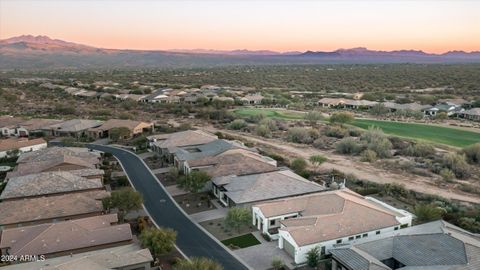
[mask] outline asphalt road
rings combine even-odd
[[[193,223],[176,205],[163,187],[138,156],[129,151],[111,147],[99,145],[87,145],[92,149],[112,153],[121,163],[136,190],[142,194],[144,199],[144,204],[149,213],[158,226],[171,228],[177,231],[177,245],[186,256],[191,257],[208,257],[222,264],[225,270],[249,269],[233,256],[218,243]]]

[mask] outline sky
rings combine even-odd
[[[354,1],[340,0],[330,1],[298,0],[245,0],[241,1],[227,0],[204,1],[200,0],[155,1],[151,0],[119,0],[115,1],[101,0],[0,0],[0,39],[26,34],[41,35],[103,48],[132,49],[205,49],[228,50],[238,49],[288,51],[329,51],[341,48],[366,47],[370,49],[381,50],[413,49],[436,53],[457,50],[473,51],[480,50],[480,1],[452,0],[401,0]]]

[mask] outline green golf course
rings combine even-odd
[[[243,109],[238,109],[234,111],[238,116],[242,117],[246,117],[260,114],[264,114],[267,117],[276,119],[295,120],[303,119],[304,117],[304,113],[300,112],[280,109],[273,109],[253,108],[241,108]]]
[[[419,139],[457,147],[461,147],[480,142],[480,133],[470,131],[461,129],[422,124],[397,122],[365,119],[357,119],[351,124],[364,129],[367,129],[372,126],[380,128],[387,134],[410,138]]]

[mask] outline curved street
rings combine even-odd
[[[144,204],[151,217],[159,226],[172,228],[177,231],[177,245],[181,251],[189,257],[208,257],[222,264],[225,270],[249,269],[243,264],[214,239],[213,239],[189,219],[173,200],[150,170],[140,158],[135,154],[129,151],[117,148],[107,146],[88,144],[88,148],[113,154],[121,163],[126,173],[134,186],[134,188],[142,194],[144,199]]]

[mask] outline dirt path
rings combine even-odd
[[[323,151],[310,146],[285,142],[277,139],[268,139],[255,136],[251,134],[228,130],[218,129],[211,127],[200,127],[202,129],[213,133],[219,131],[225,134],[241,138],[244,141],[248,141],[257,145],[272,149],[281,154],[290,157],[301,157],[307,160],[313,155],[323,155],[328,157],[328,161],[321,165],[320,169],[327,171],[335,169],[346,174],[353,174],[356,178],[384,184],[387,183],[397,183],[402,184],[408,189],[427,194],[435,195],[450,199],[480,204],[480,197],[456,190],[444,189],[433,184],[431,178],[408,174],[395,173],[373,166],[369,163],[357,161],[347,156],[336,154],[332,151]]]

